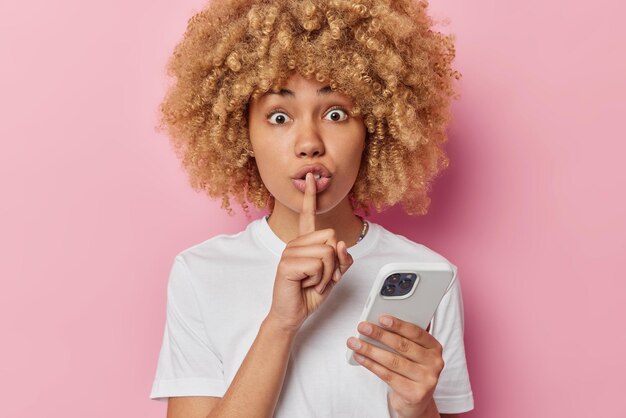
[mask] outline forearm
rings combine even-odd
[[[266,317],[261,326],[257,336],[228,389],[219,403],[211,412],[207,418],[230,417],[272,417],[283,383],[295,332],[288,332],[278,326]]]

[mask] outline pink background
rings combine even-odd
[[[76,0],[0,3],[0,117],[1,247],[2,267],[0,301],[0,387],[3,417],[165,417],[165,405],[148,399],[163,333],[167,274],[177,252],[216,234],[238,232],[248,223],[238,206],[236,217],[228,217],[219,202],[192,191],[165,136],[155,133],[156,109],[166,86],[165,62],[192,14],[203,5],[203,1],[114,1],[91,4]],[[477,407],[470,417],[623,417],[626,334],[624,330],[626,286],[620,267],[626,248],[623,196],[625,137],[615,123],[623,118],[626,31],[621,25],[626,7],[617,1],[448,2],[431,2],[432,15],[451,21],[444,30],[457,34],[457,68],[464,74],[448,145],[452,166],[436,183],[430,215],[411,219],[396,208],[370,219],[444,254],[460,268],[465,300],[468,364]]]

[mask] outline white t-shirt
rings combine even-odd
[[[455,277],[437,310],[431,324],[430,333],[442,344],[445,366],[440,376],[434,398],[440,413],[458,413],[473,410],[473,397],[467,370],[463,338],[463,304],[456,266],[434,251],[371,222],[369,231],[361,241],[348,249],[355,261],[320,308],[305,320],[294,341],[283,386],[274,414],[277,418],[308,417],[389,417],[390,413],[387,399],[388,385],[364,366],[348,365],[346,358],[346,339],[358,335],[357,324],[374,279],[380,267],[389,262],[416,261],[445,261],[453,266]],[[230,235],[222,234],[186,249],[175,257],[168,280],[166,324],[150,399],[166,401],[168,397],[185,396],[223,396],[255,339],[260,326],[270,309],[276,271],[285,243],[269,228],[266,218],[253,220],[242,232]]]

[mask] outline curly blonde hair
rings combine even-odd
[[[222,206],[231,216],[230,197],[234,197],[249,217],[247,201],[259,208],[273,208],[274,199],[262,182],[251,150],[247,120],[248,103],[270,90],[279,90],[293,71],[329,84],[332,89],[353,98],[353,115],[362,117],[367,130],[366,141],[358,176],[349,196],[353,209],[369,213],[368,206],[373,205],[379,213],[385,207],[401,203],[407,214],[426,214],[430,201],[428,194],[431,182],[439,172],[450,164],[442,145],[447,139],[446,128],[450,120],[449,103],[451,97],[456,97],[452,82],[462,75],[450,67],[455,55],[454,36],[432,31],[433,21],[426,13],[428,1],[393,0],[213,0],[202,10],[190,18],[183,38],[177,45],[167,67],[167,74],[176,78],[160,106],[161,118],[158,129],[167,131],[177,154],[189,175],[191,186],[197,191],[206,191],[211,198],[222,197]]]

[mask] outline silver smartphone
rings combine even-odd
[[[415,324],[426,330],[438,306],[454,278],[454,271],[451,265],[445,262],[403,262],[386,264],[379,270],[365,305],[359,321],[367,321],[379,325],[378,319],[380,315],[387,314]],[[377,341],[362,335],[358,333],[358,338],[388,351],[393,352],[391,348]],[[347,349],[346,357],[350,365],[360,365],[353,357],[352,349]]]

